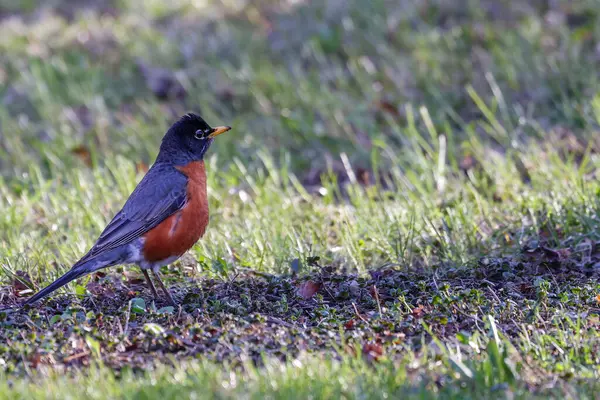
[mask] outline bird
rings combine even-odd
[[[207,195],[207,182],[204,157],[216,137],[230,130],[229,126],[210,127],[201,116],[188,112],[172,125],[163,137],[158,154],[153,164],[131,194],[121,209],[108,224],[89,251],[63,275],[24,302],[21,306],[30,305],[47,296],[59,288],[80,277],[111,266],[130,264],[139,266],[155,299],[160,299],[149,274],[151,270],[170,305],[176,306],[174,299],[159,275],[160,268],[177,260],[203,236],[209,223],[209,207]]]

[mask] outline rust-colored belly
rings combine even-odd
[[[203,161],[196,161],[178,169],[188,177],[187,194],[187,201],[183,208],[166,219],[146,234],[143,251],[144,258],[150,262],[157,262],[175,256],[181,256],[195,244],[205,233],[209,220],[209,212],[207,194],[205,165]]]

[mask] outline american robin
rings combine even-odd
[[[69,271],[26,301],[23,305],[32,304],[73,280],[87,274],[118,264],[138,264],[154,296],[159,297],[148,273],[150,269],[169,302],[175,306],[174,300],[160,278],[159,269],[178,259],[203,236],[209,221],[206,174],[203,158],[215,137],[231,129],[228,125],[212,128],[198,115],[189,113],[173,124],[164,136],[155,162],[130,196],[123,207],[107,226],[91,249]]]

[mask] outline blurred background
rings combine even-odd
[[[526,144],[529,137],[568,141],[576,148],[593,136],[598,124],[598,61],[600,57],[598,10],[594,1],[390,0],[291,0],[95,1],[20,1],[0,0],[0,171],[6,179],[25,171],[31,163],[45,165],[44,172],[102,162],[102,158],[116,154],[146,163],[151,161],[164,130],[185,111],[199,112],[212,124],[229,124],[236,128],[214,148],[224,166],[236,158],[252,164],[263,149],[278,158],[288,154],[291,166],[310,185],[328,166],[343,169],[338,155],[345,152],[355,168],[370,169],[374,149],[385,159],[398,152],[435,151],[440,133],[445,136],[449,164],[458,165],[474,154],[472,135],[498,149]]]
[[[404,262],[417,253],[426,266],[450,259],[461,263],[490,248],[486,240],[523,238],[523,229],[541,230],[548,209],[561,216],[559,204],[587,203],[589,193],[552,203],[553,191],[570,195],[577,181],[597,181],[600,108],[598,68],[600,57],[600,9],[595,1],[379,0],[204,0],[20,1],[0,0],[0,197],[4,197],[1,244],[11,257],[25,256],[28,265],[68,264],[88,246],[152,162],[166,128],[188,110],[199,113],[212,125],[228,124],[235,128],[215,142],[207,159],[214,226],[196,255],[214,260],[223,257],[254,267],[285,266],[290,258],[318,253],[330,261],[361,268],[391,261]],[[411,250],[404,240],[417,232],[420,237]],[[580,223],[567,225],[577,232],[583,229]],[[67,236],[51,234],[60,228]]]

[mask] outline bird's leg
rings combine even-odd
[[[158,294],[156,290],[156,288],[149,275],[146,269],[141,269],[143,273],[146,280],[148,286],[151,290],[155,299],[159,298],[158,297]]]
[[[155,278],[158,282],[162,289],[170,304],[175,307],[177,306],[172,296],[169,291],[165,286],[161,279],[159,274],[157,271],[153,271],[154,276]]]

